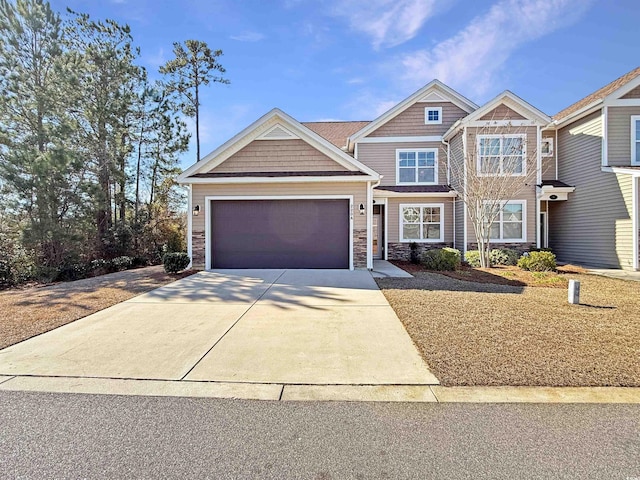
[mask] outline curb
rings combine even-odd
[[[640,388],[634,387],[512,387],[508,386],[490,387],[447,387],[436,385],[312,385],[191,381],[118,379],[112,378],[19,376],[0,376],[0,391],[16,391],[121,395],[216,398],[281,401],[295,402],[304,401],[393,402],[448,403],[529,403],[552,404],[582,403],[601,404],[640,404]]]

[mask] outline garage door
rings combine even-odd
[[[349,268],[349,200],[311,200],[297,199],[293,200],[233,200],[213,201],[211,211],[211,228],[212,268]]]

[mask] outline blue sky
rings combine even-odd
[[[210,86],[204,94],[201,119],[202,151],[205,155],[273,107],[279,107],[301,121],[336,120],[371,120],[436,77],[477,103],[483,103],[507,88],[551,115],[639,65],[637,31],[640,20],[640,3],[636,0],[200,0],[52,0],[53,8],[62,12],[67,6],[98,19],[110,18],[130,25],[135,42],[141,49],[140,62],[154,75],[161,64],[172,57],[172,43],[192,38],[207,42],[211,48],[225,51],[221,60],[231,84]],[[194,145],[182,161],[184,168],[195,161]]]

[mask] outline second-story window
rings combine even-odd
[[[525,175],[526,164],[525,151],[525,134],[519,134],[517,135],[478,135],[478,157],[477,166],[479,175],[509,175],[518,176]]]
[[[398,149],[396,152],[396,162],[397,184],[433,184],[437,183],[437,149]]]

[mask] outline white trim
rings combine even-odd
[[[435,79],[387,111],[371,122],[362,129],[349,137],[347,145],[351,150],[351,145],[358,142],[361,138],[366,136],[404,111],[422,99],[428,97],[431,91],[435,91],[439,94],[447,97],[447,101],[452,103],[468,113],[474,112],[479,106],[436,79]]]
[[[473,127],[482,128],[500,126],[508,127],[509,126],[515,127],[538,126],[546,126],[546,123],[542,122],[537,122],[530,120],[478,120],[466,122],[468,127]]]
[[[399,243],[444,243],[444,237],[445,221],[444,223],[445,212],[444,203],[414,203],[410,204],[399,204]],[[437,239],[403,239],[403,228],[404,224],[403,219],[403,208],[426,208],[440,208],[440,220],[439,224],[440,228],[440,237]],[[422,219],[418,225],[423,226]],[[422,229],[419,234],[422,235]]]
[[[528,122],[529,124],[533,121],[537,121],[546,125],[552,121],[550,117],[509,90],[506,90],[501,93],[466,117],[463,122],[469,126],[472,121],[477,121],[484,116],[502,104],[513,110],[523,116],[526,120],[518,120],[521,122]],[[514,125],[517,120],[484,120],[490,122],[494,125],[501,121]]]
[[[553,126],[559,129],[578,120],[595,112],[602,108],[602,100],[596,100],[590,104],[569,115],[557,120],[553,120]]]
[[[640,106],[640,98],[634,98],[632,99],[618,99],[606,100],[602,103],[606,106],[619,107]]]
[[[463,145],[463,181],[464,185],[463,189],[464,193],[463,204],[463,243],[461,251],[463,259],[467,250],[468,240],[468,206],[466,201],[467,195],[466,191],[467,183],[467,142],[467,128],[465,125],[463,128],[463,135],[462,139]]]
[[[288,129],[279,123],[277,123],[272,127],[256,138],[256,140],[281,140],[298,139],[300,138]],[[271,132],[277,129],[284,131],[284,135],[268,136]]]
[[[540,219],[544,226],[544,237],[541,236],[540,240],[540,244],[537,248],[548,248],[549,243],[548,240],[549,236],[548,225],[549,225],[548,220],[548,213],[549,215],[548,206],[548,200],[546,206],[547,210],[543,211],[540,211],[540,215],[545,220]],[[537,228],[539,229],[539,224]]]
[[[537,127],[536,138],[537,147],[536,150],[536,176],[537,184],[542,184],[542,164],[541,147],[540,149],[542,137],[541,139],[542,132],[540,126]]]
[[[639,237],[640,219],[640,178],[636,177],[632,179],[632,247],[633,253],[632,257],[633,263],[633,268],[636,270],[640,270],[640,241]]]
[[[602,130],[602,139],[601,166],[608,166],[608,107],[604,106],[602,110],[601,116]]]
[[[536,216],[537,220],[536,229],[536,248],[541,248],[541,235],[540,228],[539,228],[541,220],[542,214],[540,206],[541,206],[541,202],[540,199],[536,199]]]
[[[347,169],[351,171],[360,171],[370,176],[375,180],[379,180],[379,174],[369,167],[363,164],[287,114],[279,109],[274,108],[212,152],[181,173],[178,177],[178,183],[191,183],[189,177],[194,174],[209,171],[217,166],[250,143],[275,124],[281,124],[311,146]]]
[[[558,161],[559,152],[558,137],[558,131],[556,128],[555,133],[555,180],[559,180]]]
[[[554,138],[552,137],[541,137],[540,148],[540,156],[543,158],[553,157],[554,155]],[[542,144],[544,143],[548,143],[549,145],[549,152],[545,154],[542,150]]]
[[[454,198],[453,199],[452,205],[453,203],[452,211],[453,215],[452,216],[452,224],[453,236],[453,240],[452,244],[454,249],[456,249],[456,208],[457,200],[458,199]]]
[[[404,148],[400,149],[396,149],[395,159],[396,165],[396,185],[400,186],[417,185],[437,185],[439,178],[439,170],[438,165],[439,161],[438,154],[438,148]],[[415,157],[416,166],[414,167],[415,171],[415,178],[418,179],[418,172],[419,168],[432,168],[430,167],[419,167],[418,162],[418,157],[417,153],[422,153],[420,152],[434,153],[434,182],[401,182],[399,173],[401,168],[399,165],[400,161],[399,156],[400,153],[416,153],[416,159]],[[404,168],[413,168],[411,167],[401,167]]]
[[[357,143],[397,143],[420,142],[442,142],[442,136],[398,136],[396,137],[366,137],[358,140],[354,148],[357,148]]]
[[[601,171],[611,173],[622,174],[626,174],[630,175],[634,177],[640,177],[640,170],[636,169],[621,167],[616,167],[608,166],[606,167],[601,167]]]
[[[494,239],[490,238],[490,242],[499,244],[502,243],[527,243],[527,200],[506,200],[500,202],[501,208],[498,219],[494,220],[494,225],[497,221],[500,225],[500,232],[501,238],[503,235],[503,221],[502,219],[504,206],[510,204],[518,204],[522,205],[522,238],[517,239],[505,238]]]
[[[477,150],[476,161],[476,171],[478,176],[511,176],[515,177],[520,176],[526,176],[527,168],[527,134],[487,134],[485,135],[476,135],[476,146]],[[481,168],[481,164],[482,156],[480,152],[480,141],[483,139],[494,139],[497,138],[501,140],[499,158],[500,156],[500,170],[503,170],[502,140],[509,138],[519,138],[523,139],[522,146],[522,173],[516,173],[508,175],[501,173],[497,174],[487,173],[482,173]]]
[[[424,117],[425,125],[429,125],[442,124],[442,107],[425,107],[424,112]],[[430,112],[437,112],[437,114],[438,120],[430,120],[429,121],[428,116]]]
[[[622,86],[617,89],[606,97],[605,96],[605,101],[613,99],[617,99],[625,95],[638,86],[640,86],[640,76],[637,76]]]
[[[636,138],[636,130],[635,126],[636,122],[640,121],[640,115],[630,115],[631,125],[631,134],[630,138],[631,142],[631,153],[630,164],[633,166],[639,166],[640,162],[638,161],[636,156],[637,152],[637,143],[640,142],[640,138]]]
[[[373,208],[372,183],[367,181],[367,188],[366,217],[366,230],[367,234],[366,245],[366,261],[367,269],[373,269],[373,262],[372,251],[373,243],[372,234],[373,212]]]
[[[188,190],[187,207],[187,253],[190,259],[189,264],[187,268],[191,268],[193,266],[192,253],[192,226],[193,218],[192,205],[192,185],[187,186]]]
[[[411,198],[415,197],[434,198],[441,198],[445,197],[450,198],[455,198],[459,196],[455,191],[443,192],[397,192],[386,190],[374,190],[374,199],[389,197],[402,197]]]
[[[211,244],[210,203],[213,201],[238,200],[316,200],[345,199],[349,200],[349,214],[350,218],[349,227],[349,270],[354,270],[353,256],[354,224],[354,195],[254,195],[214,195],[212,196],[205,196],[205,250],[205,270],[211,270]]]
[[[367,182],[372,181],[372,177],[363,175],[358,175],[348,176],[312,176],[308,177],[300,176],[274,177],[227,177],[205,178],[188,178],[180,183],[187,184],[242,184],[265,183],[308,183],[325,182],[329,183],[338,182]]]
[[[449,101],[444,97],[437,92],[436,91],[432,91],[423,97],[419,99],[416,103],[445,103]]]

